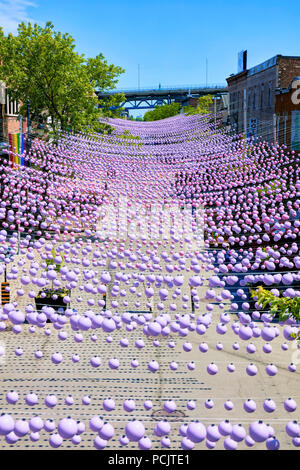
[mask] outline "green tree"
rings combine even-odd
[[[199,98],[198,101],[197,107],[188,106],[184,107],[184,112],[189,115],[196,114],[209,114],[209,109],[210,105],[214,102],[211,95],[206,95]]]
[[[181,107],[180,103],[172,102],[174,103],[169,104],[165,104],[156,107],[151,111],[146,112],[144,116],[144,121],[153,121],[163,119],[174,116],[180,113],[180,109]]]
[[[293,318],[295,322],[300,321],[300,298],[298,297],[291,298],[282,296],[278,297],[268,290],[263,288],[264,287],[260,286],[256,289],[252,289],[251,293],[252,297],[257,298],[257,302],[263,308],[270,308],[269,313],[274,317],[279,317],[280,321],[285,321],[289,318]],[[300,332],[297,337],[300,341]]]
[[[30,109],[35,116],[42,116],[44,121],[50,123],[52,131],[72,129],[74,131],[82,131],[86,130],[97,131],[104,127],[98,122],[99,117],[111,115],[110,107],[119,105],[124,98],[123,94],[116,94],[100,103],[103,107],[99,108],[99,102],[95,90],[108,91],[116,87],[118,76],[125,71],[120,67],[107,63],[102,54],[87,59],[75,51],[75,45],[73,37],[67,33],[56,32],[52,23],[48,21],[44,28],[36,24],[26,23],[22,22],[18,27],[17,35],[9,34],[5,36],[2,28],[0,28],[0,80],[4,81],[11,98],[23,103],[19,113],[26,117],[26,101],[30,100]]]

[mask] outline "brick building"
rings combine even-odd
[[[289,107],[287,95],[285,100],[281,101],[281,107],[278,103],[278,96],[280,96],[280,90],[288,90],[295,77],[300,77],[300,57],[296,57],[277,55],[270,59],[256,66],[249,69],[246,68],[237,74],[234,74],[227,78],[229,97],[229,116],[230,122],[234,130],[238,133],[246,132],[248,136],[258,137],[271,142],[279,141],[279,137],[284,140],[284,131],[286,145],[291,146],[292,117],[289,120],[286,116],[292,110],[284,109],[285,106]]]
[[[1,115],[0,138],[1,142],[8,142],[8,134],[12,134],[20,132],[20,120],[18,119],[19,111],[19,104],[16,100],[11,100],[8,94],[4,83],[0,83],[0,93]],[[25,119],[23,119],[23,132],[26,132],[26,128],[27,124]]]
[[[300,76],[294,78],[290,83],[288,87],[278,89],[275,93],[276,101],[275,105],[276,123],[276,131],[277,139],[280,145],[288,145],[293,150],[300,150]]]

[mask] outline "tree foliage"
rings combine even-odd
[[[196,114],[209,114],[209,109],[210,105],[214,102],[211,95],[206,95],[199,98],[198,101],[197,107],[194,107],[190,106],[184,107],[184,112],[189,115]]]
[[[257,298],[257,302],[263,308],[270,307],[270,313],[273,317],[277,316],[282,322],[292,317],[295,321],[300,321],[300,298],[298,297],[291,298],[287,297],[278,297],[268,290],[263,288],[264,287],[260,286],[256,290],[252,290],[251,296]]]
[[[108,108],[118,105],[124,98],[122,94],[117,94],[101,103],[103,107],[99,109],[99,102],[95,90],[107,91],[115,88],[119,75],[124,72],[123,68],[108,63],[100,52],[95,58],[86,58],[75,51],[75,45],[73,37],[67,33],[56,32],[52,23],[48,21],[44,27],[34,24],[22,22],[18,27],[17,35],[9,34],[5,36],[2,28],[0,28],[0,80],[4,81],[11,98],[23,103],[19,113],[26,117],[26,103],[29,99],[31,112],[36,116],[42,116],[44,122],[49,122],[53,131],[71,129],[75,131],[98,131],[101,126],[97,120],[100,116],[113,114]]]
[[[155,107],[154,109],[145,113],[144,117],[144,121],[154,121],[174,116],[180,113],[180,107],[181,109],[180,103],[172,102],[174,103],[168,104],[164,104],[160,106]]]

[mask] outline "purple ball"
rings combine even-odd
[[[62,438],[66,439],[70,439],[75,435],[77,434],[78,429],[77,422],[73,419],[69,417],[60,420],[58,424],[58,432]]]
[[[145,433],[145,428],[142,422],[137,420],[133,420],[129,422],[128,422],[125,428],[125,431],[126,435],[130,441],[138,442],[144,435]]]
[[[34,393],[30,393],[26,395],[25,400],[27,405],[31,406],[35,406],[38,402],[38,396]]]
[[[102,438],[99,436],[97,436],[94,440],[94,447],[99,450],[103,450],[106,446],[107,444],[107,440]]]
[[[227,400],[224,405],[225,409],[228,411],[232,410],[234,407],[234,405],[231,400]]]
[[[61,353],[57,352],[55,353],[53,353],[51,357],[51,361],[56,365],[62,362],[63,358]]]
[[[37,432],[32,432],[30,435],[30,440],[33,442],[35,442],[39,440],[40,438],[40,434]]]
[[[268,354],[269,353],[273,352],[272,351],[272,347],[269,343],[265,343],[263,346],[263,352]]]
[[[269,436],[269,431],[267,426],[263,421],[259,420],[254,422],[250,424],[249,429],[249,434],[252,439],[256,442],[264,442]]]
[[[244,405],[244,410],[249,413],[252,413],[256,411],[256,403],[251,399],[249,399],[245,401],[243,407]]]
[[[247,346],[247,348],[246,348],[248,353],[251,354],[252,354],[256,352],[256,347],[253,343],[249,343]]]
[[[187,437],[183,437],[183,439],[181,441],[181,446],[183,450],[191,450],[193,449],[195,445],[193,441],[192,441]]]
[[[124,410],[127,412],[132,412],[135,408],[135,403],[133,399],[128,399],[124,401],[123,406]]]
[[[148,363],[148,370],[149,370],[154,373],[155,372],[159,369],[159,365],[157,361],[153,360]]]
[[[294,412],[296,410],[297,406],[297,404],[295,400],[291,398],[289,398],[284,401],[284,407],[287,412]]]
[[[246,371],[249,376],[255,376],[257,373],[257,366],[256,368],[255,364],[251,363],[247,366]]]
[[[187,403],[187,409],[192,410],[194,410],[196,408],[196,404],[195,401],[191,400],[190,399]]]
[[[285,428],[287,434],[291,437],[300,437],[300,427],[297,421],[293,420],[295,421],[292,421],[288,422]]]
[[[179,429],[179,432],[182,437],[186,437],[187,433],[188,424],[182,424]]]
[[[211,399],[207,399],[205,402],[205,407],[208,409],[212,409],[214,407],[214,403]]]
[[[49,419],[45,421],[44,426],[44,430],[47,432],[53,432],[55,430],[56,426],[55,422],[51,419]]]
[[[56,448],[60,447],[63,442],[63,438],[58,434],[52,434],[49,439],[49,443],[51,447]]]
[[[21,437],[25,436],[29,431],[29,425],[25,418],[22,419],[17,421],[16,420],[14,427],[14,433],[17,435],[15,436]]]
[[[247,446],[249,447],[253,447],[255,445],[255,441],[248,435],[247,435],[244,441]]]
[[[191,423],[190,423],[187,428],[187,438],[193,442],[196,443],[202,442],[206,437],[206,429],[204,425],[200,422],[196,421]]]
[[[170,448],[171,444],[171,443],[170,439],[166,436],[164,436],[161,440],[160,442],[162,447],[166,448]]]
[[[263,404],[263,407],[266,412],[270,413],[275,411],[276,410],[276,406],[275,402],[271,399],[266,399]]]
[[[232,431],[230,435],[230,438],[237,442],[240,442],[244,440],[247,434],[244,428],[241,424],[236,424],[232,426]]]
[[[109,398],[103,401],[103,409],[106,411],[111,411],[115,409],[115,401],[113,399]]]
[[[84,396],[82,399],[82,404],[84,405],[88,405],[91,403],[91,399],[90,396]]]
[[[147,411],[151,409],[152,409],[153,405],[151,401],[150,400],[146,400],[144,403],[144,407]]]
[[[111,424],[107,422],[108,423],[104,423],[102,427],[98,432],[99,437],[102,439],[107,441],[111,439],[114,435],[114,428]]]
[[[235,371],[235,367],[233,363],[229,363],[231,364],[228,364],[227,368],[228,372],[233,373]]]
[[[165,402],[163,407],[164,409],[167,413],[171,413],[175,411],[177,407],[175,402],[171,400],[169,400]]]
[[[274,437],[269,437],[266,441],[266,448],[269,450],[279,450],[280,446],[280,444],[278,440],[273,436]]]
[[[155,435],[159,437],[162,437],[169,434],[171,430],[171,427],[168,421],[166,419],[157,423],[154,430]]]
[[[300,437],[294,437],[292,440],[293,445],[296,447],[300,447]]]
[[[104,423],[101,417],[97,416],[93,416],[90,420],[89,425],[91,430],[97,432],[102,428]]]
[[[45,403],[47,407],[52,408],[56,406],[58,402],[58,401],[57,397],[53,394],[48,395],[45,399]]]
[[[232,430],[232,426],[229,420],[225,420],[220,423],[219,422],[218,429],[219,431],[222,436],[227,436],[231,434]]]
[[[253,336],[253,332],[251,328],[249,326],[243,325],[242,325],[239,330],[238,334],[240,338],[240,339],[244,340],[248,340]]]
[[[229,437],[226,437],[224,441],[224,448],[227,450],[236,450],[238,446],[238,443],[234,440]]]
[[[207,369],[208,374],[213,375],[217,374],[218,370],[218,369],[217,365],[213,363],[213,362],[208,365],[206,371]]]
[[[18,399],[19,401],[19,396],[17,392],[13,391],[9,391],[11,392],[8,392],[6,396],[6,400],[8,404],[13,404],[17,403]]]
[[[208,426],[206,430],[206,437],[208,441],[213,442],[217,442],[221,437],[221,433],[220,433],[217,425],[213,424],[212,424]]]
[[[199,350],[204,353],[208,351],[208,345],[205,343],[201,343],[199,346]]]
[[[95,356],[90,359],[90,363],[92,366],[92,367],[96,368],[100,366],[102,362],[100,358],[100,357]]]
[[[268,364],[270,365],[266,366],[266,373],[270,376],[274,376],[276,375],[278,371],[277,367],[273,364]]]
[[[147,450],[151,449],[152,445],[151,439],[145,436],[144,436],[138,441],[138,445],[141,450]]]
[[[44,423],[42,419],[38,416],[36,416],[32,418],[31,419],[29,422],[29,426],[32,432],[39,432],[44,427]]]

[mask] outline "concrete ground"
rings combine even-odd
[[[10,326],[0,334],[0,342],[5,348],[5,354],[0,359],[0,408],[15,418],[29,418],[37,414],[44,419],[51,418],[58,422],[61,418],[70,416],[84,422],[86,426],[80,445],[74,446],[71,441],[64,441],[60,449],[93,449],[93,441],[97,434],[90,431],[88,423],[91,416],[100,415],[115,427],[115,437],[108,442],[107,449],[116,450],[121,448],[119,438],[123,435],[126,423],[133,418],[142,420],[146,428],[146,435],[152,439],[152,449],[161,449],[160,439],[153,434],[154,427],[157,421],[166,417],[171,422],[171,449],[181,449],[180,425],[198,419],[206,425],[217,424],[227,418],[234,424],[241,423],[247,430],[251,422],[261,419],[272,426],[282,449],[295,449],[290,438],[285,432],[285,426],[288,421],[299,418],[299,408],[293,413],[286,413],[283,404],[284,400],[290,397],[300,401],[299,369],[294,373],[288,372],[288,364],[300,360],[295,342],[289,342],[288,352],[281,349],[284,338],[280,335],[272,341],[273,352],[269,355],[262,351],[263,339],[251,338],[258,350],[253,354],[246,353],[247,341],[242,341],[233,331],[230,324],[238,318],[233,314],[225,336],[215,333],[221,311],[216,303],[213,313],[213,322],[204,335],[189,331],[185,338],[173,333],[166,339],[161,336],[159,347],[154,347],[151,339],[144,336],[140,326],[129,332],[124,327],[111,333],[113,340],[110,344],[104,340],[108,335],[101,330],[83,332],[84,342],[76,343],[73,339],[74,333],[69,326],[63,328],[68,334],[66,341],[58,340],[58,332],[50,323],[51,334],[48,338],[42,330],[36,329],[36,333],[30,333],[28,324],[23,325],[23,331],[17,335],[12,332]],[[7,444],[3,436],[0,441],[0,449],[49,449],[49,434],[42,429],[39,441],[31,442],[29,435],[19,439],[14,445]],[[76,307],[80,313],[88,308],[86,301],[89,296],[76,288],[72,295],[71,307]],[[195,321],[199,314],[205,312],[207,280],[211,274],[204,271],[200,274],[206,277],[204,285],[198,289],[200,300],[199,307],[195,312]],[[118,312],[130,310],[148,310],[144,299],[138,309],[134,305],[138,298],[128,294],[128,307],[121,307],[121,297]],[[45,397],[52,392],[59,398],[58,405],[51,410],[44,405]],[[19,393],[20,398],[16,405],[6,404],[5,394],[13,389]],[[276,411],[270,414],[263,411],[263,401],[271,397],[277,405]],[[243,402],[250,397],[257,403],[256,412],[249,414],[244,411]],[[174,400],[177,406],[176,412],[168,415],[162,411],[165,400]],[[24,398],[30,392],[35,392],[39,398],[39,403],[33,407],[26,405]],[[134,398],[137,408],[131,413],[123,411],[123,401],[128,398]],[[102,403],[105,398],[114,398],[117,407],[111,412],[104,411]],[[257,365],[259,371],[255,377],[249,377],[244,370],[251,361]],[[278,374],[272,378],[267,375],[264,367],[272,362],[278,367]],[[54,365],[51,361],[51,353],[60,351],[63,356],[62,364]],[[161,367],[154,374],[148,370],[147,363],[153,359],[157,360]],[[218,365],[219,371],[214,377],[207,373],[206,368],[211,361]],[[108,360],[113,357],[121,359],[118,371],[109,369]],[[89,361],[94,354],[101,357],[102,365],[98,368],[93,368]],[[16,292],[18,280],[11,282],[12,300],[17,299]],[[146,346],[140,350],[135,347],[135,340],[143,337]],[[226,411],[223,405],[229,398],[234,404],[234,410]],[[147,412],[142,405],[146,399],[152,400],[153,408]],[[206,342],[209,348],[207,353],[201,353],[198,347],[201,342]],[[181,293],[189,293],[188,273],[184,273],[186,280]],[[153,317],[158,314],[156,307],[158,297],[156,288],[153,304]],[[74,398],[74,405],[68,406],[63,402],[69,394]],[[186,404],[191,399],[195,400],[196,408],[192,411],[188,410]],[[214,407],[208,410],[204,405],[207,398],[213,399]],[[192,344],[192,351],[184,353],[183,344],[187,341]],[[229,373],[225,367],[232,362],[236,365],[235,373]],[[90,405],[83,405],[81,399],[88,394],[92,399]],[[129,338],[129,347],[120,347],[120,338]],[[81,360],[75,365],[71,359],[73,353],[79,353]],[[19,358],[13,352],[20,345],[25,353]],[[139,360],[139,368],[133,369],[130,364],[133,357]],[[18,299],[20,309],[29,301],[25,296]],[[169,370],[171,361],[176,361],[179,367],[176,371]],[[44,353],[42,359],[36,359],[33,354],[39,349]],[[190,371],[186,365],[193,360],[196,366],[194,371]],[[167,345],[172,338],[177,346],[173,350]],[[206,449],[205,442],[195,445],[195,449]],[[216,449],[224,449],[223,438],[216,445]],[[137,449],[137,443],[131,443],[124,449]],[[89,340],[93,332],[99,337],[96,342]],[[222,341],[223,351],[218,351],[215,345]],[[265,443],[255,445],[254,449],[265,449]],[[234,351],[232,345],[237,341],[241,349]],[[240,443],[238,449],[249,449],[244,443]],[[79,293],[83,299],[82,303],[75,302]],[[108,268],[108,264],[98,269],[99,273]],[[187,312],[192,312],[190,303]],[[168,305],[165,301],[165,312]],[[229,309],[228,303],[224,310]]]

